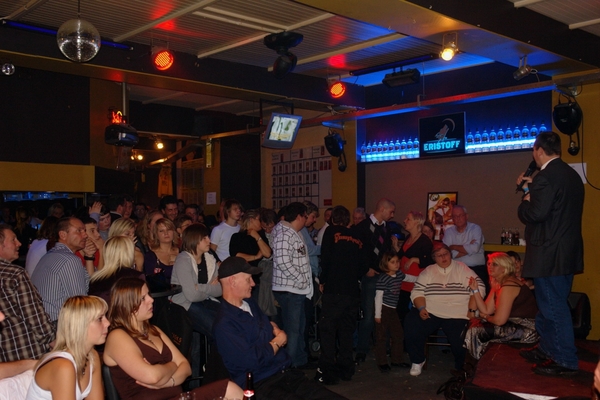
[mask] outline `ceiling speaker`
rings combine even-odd
[[[325,146],[330,155],[335,157],[339,157],[343,152],[344,142],[341,137],[338,133],[331,133],[326,136],[324,140],[325,142]]]
[[[582,121],[582,110],[576,102],[571,102],[563,104],[559,104],[554,107],[553,116],[553,121],[558,130],[563,134],[570,135],[578,131]]]

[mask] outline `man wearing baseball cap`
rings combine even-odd
[[[284,393],[297,395],[299,399],[345,399],[306,377],[302,370],[290,369],[291,359],[283,347],[287,344],[287,335],[261,311],[256,302],[251,299],[251,290],[255,284],[251,276],[263,272],[260,268],[251,266],[241,257],[230,257],[221,263],[218,274],[223,290],[223,298],[213,326],[213,333],[219,353],[233,381],[244,388],[247,371],[253,373],[255,391],[260,395],[261,400],[279,400]]]

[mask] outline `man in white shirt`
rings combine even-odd
[[[235,199],[230,199],[225,202],[224,207],[225,220],[213,229],[210,236],[211,242],[211,249],[215,251],[220,260],[223,261],[230,256],[229,249],[230,240],[232,235],[240,231],[240,227],[238,223],[242,214],[241,204]]]
[[[466,208],[461,205],[454,205],[452,212],[452,218],[455,224],[446,230],[443,239],[443,243],[447,245],[451,250],[453,259],[462,262],[471,268],[482,280],[486,286],[486,292],[489,292],[489,275],[487,269],[484,251],[484,237],[481,229],[479,225],[469,222]]]

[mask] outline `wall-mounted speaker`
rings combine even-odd
[[[338,133],[330,133],[324,138],[325,146],[327,150],[331,156],[338,157],[342,154],[344,146],[344,142],[341,137]]]
[[[566,135],[571,135],[576,132],[577,132],[581,124],[583,115],[580,107],[575,101],[563,104],[559,104],[554,107],[553,116],[553,120],[555,125],[560,132]]]

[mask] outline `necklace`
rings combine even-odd
[[[146,330],[144,333],[143,331],[142,337],[144,340],[148,340],[151,343],[156,347],[155,343],[153,341],[149,335],[149,334]]]
[[[84,365],[81,370],[81,375],[84,376],[85,374],[86,369],[88,361],[87,357]]]

